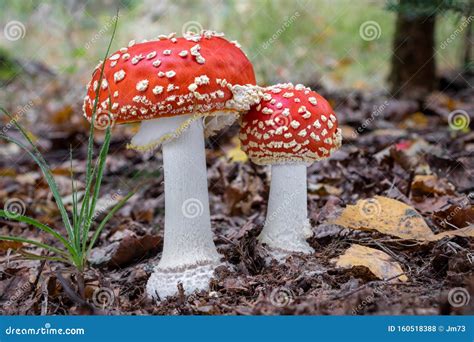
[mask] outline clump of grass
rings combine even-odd
[[[3,108],[0,109],[11,121],[26,141],[26,144],[1,132],[0,138],[16,145],[25,151],[35,162],[39,167],[53,195],[57,207],[61,215],[62,221],[66,231],[66,236],[62,235],[59,231],[40,222],[33,218],[4,210],[0,210],[0,217],[14,221],[28,224],[51,235],[62,246],[58,247],[30,239],[16,236],[0,236],[0,240],[10,241],[33,245],[42,249],[47,252],[44,256],[22,251],[20,252],[28,258],[63,262],[76,268],[78,272],[82,273],[87,265],[87,257],[104,227],[110,219],[126,202],[134,193],[133,191],[129,193],[118,202],[109,212],[98,225],[94,233],[90,234],[94,219],[95,210],[103,178],[105,163],[111,141],[111,129],[110,125],[106,128],[105,137],[97,158],[93,163],[94,137],[94,125],[98,102],[99,89],[97,89],[91,121],[87,151],[85,191],[82,203],[79,205],[78,194],[72,164],[72,151],[70,151],[72,195],[72,213],[68,214],[54,178],[51,173],[51,169],[41,153],[31,139],[28,133],[17,121],[14,117]],[[105,57],[107,57],[115,34],[117,22],[116,21]],[[99,85],[102,81],[105,63],[102,64]]]

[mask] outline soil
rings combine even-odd
[[[264,246],[257,244],[256,239],[264,222],[269,191],[269,170],[246,161],[231,161],[228,154],[235,149],[236,125],[207,141],[207,155],[212,222],[217,247],[225,264],[217,269],[209,290],[187,296],[182,294],[157,303],[147,299],[144,290],[152,268],[159,260],[162,247],[164,203],[161,154],[143,154],[125,149],[134,127],[115,127],[102,192],[104,197],[118,193],[122,195],[139,183],[143,183],[140,190],[106,226],[95,247],[90,266],[84,274],[85,290],[81,297],[75,272],[61,263],[25,260],[14,245],[0,242],[0,309],[3,314],[55,315],[97,314],[131,315],[401,315],[474,314],[473,300],[458,308],[448,300],[451,289],[461,288],[474,297],[474,238],[447,237],[439,241],[421,243],[375,232],[355,230],[326,224],[329,217],[358,200],[378,195],[397,199],[416,209],[435,233],[465,227],[474,224],[474,131],[449,128],[449,113],[457,109],[474,113],[474,90],[469,87],[453,88],[445,87],[419,102],[392,99],[383,94],[356,91],[331,93],[318,89],[333,105],[344,134],[343,146],[331,159],[311,165],[308,169],[308,207],[314,235],[309,242],[316,252],[311,255],[292,255],[281,263],[271,260]],[[73,147],[73,164],[77,177],[84,182],[87,133],[87,124],[81,114],[80,91],[58,79],[35,98],[31,117],[23,117],[52,168],[64,198],[71,193],[69,178],[69,147]],[[26,214],[63,231],[62,225],[50,192],[37,167],[27,156],[10,150],[11,146],[1,142],[0,150],[0,205],[12,198],[20,198],[26,205]],[[378,279],[365,267],[338,269],[333,261],[354,243],[383,251],[400,264],[409,280],[404,283]],[[18,235],[52,243],[50,237],[25,224],[0,219],[0,235]],[[10,94],[21,88],[23,96],[31,99],[35,94],[19,80],[8,85]],[[416,175],[433,175],[431,184],[415,184]],[[96,136],[96,151],[101,144],[103,133]],[[37,248],[27,248],[30,252],[41,253]],[[77,94],[66,100],[65,93]],[[18,137],[13,128],[7,133]]]

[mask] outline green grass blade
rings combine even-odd
[[[93,162],[94,150],[94,144],[95,118],[99,102],[100,86],[104,77],[105,63],[110,52],[111,46],[116,33],[118,20],[116,20],[100,72],[99,81],[99,87],[97,88],[91,118],[90,133],[87,146],[86,169],[86,186],[84,198],[79,211],[77,188],[75,181],[72,161],[72,149],[70,153],[72,197],[72,224],[59,192],[57,184],[46,161],[36,146],[30,138],[27,131],[3,108],[0,109],[5,115],[9,117],[28,144],[23,143],[16,139],[0,133],[0,138],[18,146],[30,156],[40,168],[50,188],[62,217],[68,236],[68,240],[52,228],[32,218],[20,215],[10,219],[5,211],[0,211],[0,217],[4,217],[14,221],[27,223],[45,232],[58,239],[67,250],[63,250],[47,244],[22,237],[0,236],[0,240],[25,243],[38,247],[57,255],[55,256],[43,256],[21,251],[25,255],[30,258],[65,262],[75,266],[81,271],[85,263],[85,253],[87,249],[89,232],[98,198],[111,138],[111,132],[110,127],[107,128],[105,139],[95,163]],[[93,239],[89,244],[89,251],[106,223],[112,216],[134,193],[130,193],[115,206],[101,223]],[[31,151],[26,145],[31,145]]]
[[[95,207],[99,193],[102,181],[103,174],[106,160],[110,145],[111,137],[111,129],[109,125],[106,130],[106,136],[105,134],[104,142],[99,153],[98,160],[98,164],[96,167],[98,171],[96,177],[94,190],[92,198],[92,203],[89,209],[89,217],[92,217],[94,213]]]
[[[92,201],[89,210],[87,218],[89,223],[84,229],[83,234],[83,238],[84,244],[86,244],[87,238],[90,228],[92,224],[92,219],[94,215],[95,209],[101,186],[103,174],[104,173],[105,163],[109,148],[111,136],[110,127],[108,127],[106,132],[106,136],[98,158],[99,162],[97,168],[97,175],[95,180],[95,184],[94,191],[92,195]]]
[[[113,29],[111,37],[104,57],[104,61],[101,67],[100,73],[97,90],[96,91],[96,95],[94,100],[94,104],[91,119],[91,123],[89,132],[88,149],[87,157],[86,162],[86,184],[89,184],[91,177],[92,172],[91,168],[92,166],[93,146],[94,129],[95,117],[97,109],[99,99],[99,95],[104,73],[105,64],[111,48],[112,42],[115,36],[117,27],[118,20],[116,20]],[[118,16],[118,10],[117,13]]]
[[[94,178],[97,165],[92,169],[93,145],[93,140],[95,127],[94,126],[99,97],[100,87],[101,86],[104,74],[105,62],[109,54],[113,39],[115,37],[118,20],[116,20],[113,29],[111,37],[104,57],[104,61],[101,67],[99,80],[94,103],[91,119],[87,152],[86,165],[86,188],[84,198],[81,205],[81,210],[79,218],[80,222],[86,224],[81,228],[84,230],[82,236],[83,238],[83,245],[87,244],[87,236],[91,223],[91,211],[90,195],[92,184]],[[88,215],[85,218],[84,215]],[[84,231],[87,231],[85,235]]]
[[[136,193],[135,191],[131,191],[121,200],[115,205],[101,222],[99,225],[90,241],[88,249],[86,254],[87,256],[90,252],[101,232],[106,224],[115,213],[122,208],[125,203]]]
[[[75,248],[78,252],[80,249],[80,226],[78,216],[78,210],[77,189],[75,185],[75,179],[74,174],[73,165],[72,146],[70,149],[70,171],[72,198],[72,226],[75,238],[74,242]]]
[[[80,245],[84,246],[87,242],[87,235],[89,231],[92,224],[92,216],[89,215],[90,210],[89,210],[91,203],[91,198],[90,191],[91,193],[92,183],[97,169],[98,159],[95,166],[93,170],[91,180],[90,178],[89,184],[86,184],[86,188],[85,192],[81,206],[79,217],[79,230],[81,230],[81,243],[77,246],[81,251],[85,249]]]
[[[37,158],[35,160],[42,170],[46,170],[46,174],[44,171],[43,173],[47,179],[48,184],[56,200],[57,206],[60,211],[63,221],[68,231],[72,233],[72,227],[61,197],[57,188],[57,185],[55,181],[50,172],[50,168],[48,164],[37,147],[30,138],[28,134],[20,124],[16,120],[10,113],[1,106],[0,109],[5,115],[9,117],[11,121],[21,134],[27,141],[32,148]],[[49,177],[46,175],[48,173]]]
[[[13,221],[20,222],[32,225],[37,228],[51,235],[60,241],[68,250],[71,254],[75,253],[73,248],[71,244],[60,234],[52,228],[30,217],[22,215],[17,214],[13,217],[7,212],[3,210],[0,210],[0,217]]]
[[[52,175],[48,166],[41,161],[42,157],[40,157],[35,153],[31,152],[27,147],[17,140],[8,136],[0,134],[0,138],[15,144],[27,152],[40,168],[52,192],[63,221],[64,223],[70,239],[73,239],[73,233],[70,221],[66,210],[62,201],[62,198],[60,194],[56,183]]]
[[[59,257],[47,256],[43,256],[28,252],[20,250],[18,252],[23,256],[28,259],[37,260],[41,260],[54,261],[61,262],[74,266],[74,263],[67,259]]]
[[[78,207],[77,204],[77,189],[75,185],[75,179],[73,166],[73,162],[72,147],[70,147],[70,173],[71,181],[72,197],[73,207],[72,205],[73,215],[73,226],[75,229],[77,222]]]
[[[18,242],[29,244],[39,247],[54,253],[58,255],[61,255],[67,258],[68,258],[68,253],[55,247],[46,244],[33,240],[20,237],[4,236],[0,235],[0,240]]]

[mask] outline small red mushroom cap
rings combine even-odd
[[[236,101],[236,97],[242,96],[244,85],[256,85],[254,71],[251,63],[236,43],[228,41],[215,32],[203,31],[201,34],[175,38],[174,34],[159,37],[155,40],[138,43],[132,41],[125,47],[114,53],[105,60],[103,81],[99,84],[102,62],[96,67],[91,81],[88,86],[83,108],[86,117],[90,122],[97,90],[99,93],[98,104],[95,121],[100,124],[101,120],[107,120],[110,116],[114,123],[126,123],[195,113],[199,116],[212,115],[216,112],[226,112],[230,114],[245,110],[245,101]],[[250,99],[247,106],[259,100]]]
[[[327,158],[332,152],[340,147],[342,139],[336,116],[327,100],[317,93],[300,84],[295,86],[291,83],[274,85],[264,89],[262,99],[260,103],[251,107],[250,111],[242,117],[241,122],[240,137],[242,148],[253,162],[262,165],[284,163],[294,163],[299,162],[308,163]]]

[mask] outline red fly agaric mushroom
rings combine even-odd
[[[177,38],[173,34],[137,44],[133,41],[112,55],[105,61],[104,79],[99,86],[99,66],[94,73],[84,104],[85,114],[90,121],[96,90],[99,90],[99,104],[96,119],[98,125],[111,119],[115,123],[142,122],[139,131],[132,139],[130,147],[139,150],[150,150],[162,144],[165,185],[165,222],[164,245],[161,259],[147,283],[147,291],[150,296],[163,298],[178,293],[178,283],[182,283],[186,292],[208,288],[210,279],[220,260],[213,241],[211,229],[203,130],[208,135],[234,120],[241,111],[248,110],[251,105],[259,101],[259,97],[252,65],[237,44],[228,41],[212,31],[204,31],[199,35],[190,34]],[[203,119],[214,118],[204,125]]]
[[[270,194],[265,225],[258,239],[273,250],[275,257],[283,256],[289,252],[311,253],[313,250],[306,241],[312,234],[307,212],[307,190],[306,167],[316,161],[326,158],[341,145],[341,133],[337,125],[337,119],[329,103],[321,96],[307,87],[288,83],[275,85],[264,89],[261,103],[253,106],[249,112],[242,117],[240,135],[243,150],[247,153],[252,162],[262,165],[272,165]]]

